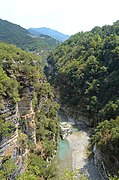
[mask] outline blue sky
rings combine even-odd
[[[18,24],[25,28],[36,27],[48,27],[59,31],[63,33],[71,35],[76,33],[80,31],[86,31],[90,30],[95,26],[101,26],[107,24],[111,24],[117,20],[119,20],[119,0],[0,0],[0,18],[6,20],[7,20],[13,23]]]

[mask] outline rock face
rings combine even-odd
[[[106,149],[103,149],[99,147],[95,144],[94,149],[93,147],[94,157],[94,162],[95,164],[98,168],[101,173],[101,175],[102,173],[105,179],[109,179],[108,177],[111,175],[112,176],[116,174],[117,174],[118,177],[118,173],[119,167],[118,169],[119,165],[119,162],[118,149],[115,150],[114,148],[115,148],[114,144],[111,142],[104,148]],[[117,154],[115,153],[113,152],[117,152]]]
[[[96,143],[93,148],[94,158],[94,163],[96,167],[97,165],[98,170],[103,176],[105,180],[108,180],[108,178],[105,166],[103,160],[103,158],[101,152],[99,148],[97,148]]]
[[[6,101],[8,100],[4,101],[1,101],[0,104],[1,104],[0,113],[1,116],[4,116],[6,122],[13,122],[14,123],[16,128],[18,127],[19,123],[18,124],[19,115],[18,108],[18,104],[15,104],[10,101],[11,100]]]
[[[14,173],[13,177],[17,176],[18,174],[23,173],[26,168],[25,161],[27,158],[28,151],[27,146],[23,145],[25,144],[25,139],[31,146],[35,147],[36,145],[35,117],[35,114],[32,107],[32,97],[30,92],[29,89],[25,89],[25,91],[22,95],[21,101],[17,104],[18,103],[14,104],[11,101],[7,100],[4,102],[3,100],[1,103],[2,105],[0,110],[0,114],[3,118],[4,116],[5,123],[10,122],[12,122],[15,126],[15,127],[12,133],[7,137],[2,137],[1,141],[0,142],[0,162],[1,164],[3,160],[7,158],[11,158],[14,159],[16,166],[17,164],[17,169]]]
[[[64,112],[65,112],[75,119],[80,120],[78,121],[83,121],[86,125],[90,126],[94,125],[94,119],[89,118],[86,113],[82,111],[78,111],[74,109],[72,109],[66,106],[62,106],[64,107],[62,108]]]
[[[92,125],[94,121],[93,119],[89,118],[83,113],[78,113],[78,120],[82,120],[86,125],[91,126],[92,126]]]
[[[10,158],[14,159],[15,163],[16,164],[18,168],[17,169],[14,173],[13,177],[24,171],[26,167],[25,166],[25,161],[27,157],[27,150],[22,148],[21,147],[18,140],[19,138],[18,128],[19,126],[19,116],[18,103],[14,104],[10,101],[2,101],[1,104],[2,104],[2,108],[0,110],[0,115],[5,118],[5,123],[10,122],[12,122],[15,126],[14,130],[13,131],[10,135],[6,137],[2,137],[0,144],[0,162],[1,164],[3,160],[12,157]]]
[[[11,122],[15,125],[15,129],[11,136],[12,137],[2,137],[0,144],[0,156],[3,157],[10,155],[12,155],[14,149],[17,145],[18,131],[19,121],[18,123],[19,116],[18,112],[18,108],[17,104],[12,104],[12,102],[8,101],[4,102],[3,100],[1,103],[2,104],[2,108],[0,110],[0,114],[2,117],[3,115],[6,122]]]
[[[32,107],[32,93],[30,93],[29,89],[26,89],[22,96],[23,96],[21,100],[18,104],[19,114],[20,114],[21,122],[20,126],[21,126],[23,132],[27,134],[29,141],[31,144],[36,146],[36,134],[35,119],[35,114]]]
[[[65,122],[61,122],[60,125],[62,133],[62,138],[65,139],[66,139],[67,136],[71,134],[72,134],[72,127],[69,123]]]

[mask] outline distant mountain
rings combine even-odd
[[[68,39],[69,37],[69,35],[66,35],[55,30],[49,28],[43,27],[41,28],[29,28],[28,30],[31,34],[35,35],[39,35],[42,34],[50,36],[55,39],[59,41],[60,42],[62,42]]]
[[[29,31],[25,29],[18,25],[12,23],[5,20],[0,19],[0,41],[12,44],[14,44],[24,50],[31,51],[36,51],[38,52],[44,50],[50,50],[57,46],[58,42],[54,39],[48,36],[47,36],[40,34],[40,36],[39,37],[33,36],[32,35]]]

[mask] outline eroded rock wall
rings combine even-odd
[[[14,173],[13,177],[24,171],[26,167],[25,165],[25,161],[27,157],[27,149],[26,149],[22,147],[21,149],[21,145],[19,143],[19,113],[18,106],[17,102],[15,105],[12,101],[8,100],[5,100],[7,101],[1,101],[1,103],[0,116],[4,119],[5,123],[6,123],[10,122],[14,124],[14,128],[12,132],[7,136],[5,136],[1,137],[0,146],[0,164],[1,164],[7,159],[12,158],[14,161],[17,167],[16,171]]]
[[[22,130],[26,135],[27,133],[28,139],[31,144],[36,146],[36,132],[35,117],[35,113],[32,106],[32,94],[27,87],[26,89],[25,89],[20,102],[19,101],[18,106],[20,117],[21,121],[20,119],[20,125]]]
[[[28,150],[29,147],[26,145],[29,144],[33,147],[36,147],[36,135],[35,116],[35,112],[33,111],[32,102],[32,97],[30,92],[28,88],[26,88],[24,93],[22,95],[20,102],[16,103],[16,104],[9,100],[3,101],[1,101],[0,116],[4,119],[5,123],[6,123],[10,122],[14,124],[14,128],[12,133],[10,133],[6,138],[5,136],[1,137],[0,144],[0,164],[2,164],[6,158],[7,159],[12,158],[14,161],[17,167],[16,171],[14,173],[13,177],[17,176],[19,174],[24,172],[26,168],[26,164],[25,162],[27,158]]]

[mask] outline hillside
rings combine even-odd
[[[49,80],[56,90],[56,95],[58,95],[60,102],[69,113],[78,119],[83,120],[85,123],[94,128],[92,139],[92,144],[95,148],[95,156],[97,165],[104,174],[111,175],[117,174],[119,176],[118,172],[119,168],[119,158],[118,154],[119,150],[119,20],[112,25],[106,25],[102,27],[94,27],[91,31],[87,32],[80,32],[73,36],[63,43],[50,54],[47,59],[49,66],[45,68],[47,75]]]
[[[54,49],[53,48],[58,44],[56,40],[46,35],[37,33],[33,34],[34,30],[30,33],[22,27],[0,19],[0,41],[9,42],[10,44],[0,42],[0,165],[0,178],[4,180],[7,179],[16,179],[20,180],[25,179],[33,180],[42,179],[47,180],[56,179],[57,164],[54,165],[53,158],[56,153],[60,137],[63,137],[63,132],[59,125],[60,113],[67,117],[71,122],[74,132],[77,129],[80,135],[76,139],[71,139],[72,148],[75,152],[75,161],[70,161],[77,164],[77,168],[84,167],[81,160],[80,165],[78,160],[84,151],[82,144],[84,145],[87,137],[85,152],[87,158],[87,148],[90,138],[90,152],[93,156],[91,160],[93,164],[97,166],[102,177],[106,180],[119,180],[119,20],[112,25],[106,25],[102,27],[94,27],[91,31],[85,32],[80,32],[72,36]],[[44,62],[40,56],[42,52],[49,53],[46,66],[43,70]],[[22,50],[14,45],[15,44],[25,50],[35,52],[34,54]],[[62,105],[59,113],[59,106],[55,99]],[[81,141],[81,134],[87,135]],[[67,128],[65,123],[65,130],[68,134]],[[75,123],[75,127],[73,127],[73,120]],[[67,178],[69,178],[67,171],[66,173]],[[81,142],[77,141],[80,137]],[[73,179],[72,173],[69,173]],[[37,53],[39,56],[33,55]],[[77,151],[79,155],[77,159]],[[52,92],[55,91],[55,96]]]
[[[58,45],[58,42],[54,39],[48,36],[42,35],[42,33],[39,37],[35,37],[30,34],[27,30],[18,25],[12,23],[5,20],[0,19],[0,41],[2,42],[11,43],[9,44],[14,44],[18,47],[22,48],[24,50],[31,51],[35,51],[37,52],[45,50],[48,51],[52,49]]]
[[[45,179],[54,178],[54,170],[52,168],[51,158],[54,155],[57,144],[59,133],[57,113],[58,105],[53,99],[53,93],[51,88],[49,84],[46,79],[44,72],[43,74],[42,62],[41,58],[17,48],[13,45],[6,44],[4,43],[0,43],[0,177],[2,180],[11,179],[16,179],[17,176],[19,180],[28,179]]]
[[[66,35],[55,30],[49,28],[43,27],[41,28],[29,28],[28,30],[31,34],[35,35],[39,35],[42,34],[47,35],[55,39],[60,42],[62,42],[68,39],[69,37],[69,35]]]

